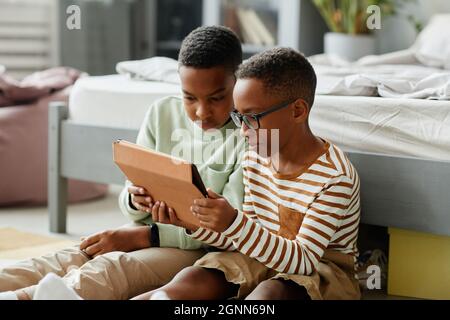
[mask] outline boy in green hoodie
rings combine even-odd
[[[164,203],[164,199],[152,199],[151,191],[128,183],[119,198],[119,204],[123,213],[135,222],[134,226],[101,232],[84,239],[79,247],[66,249],[49,255],[23,262],[0,271],[0,292],[9,290],[20,299],[29,299],[33,297],[37,283],[47,274],[52,272],[63,278],[64,282],[84,299],[125,299],[159,287],[167,283],[183,268],[190,266],[204,254],[209,239],[195,240],[182,228],[172,224],[183,225],[177,218],[175,213]],[[225,197],[235,208],[241,208],[244,194],[241,161],[245,143],[236,129],[236,125],[230,119],[230,112],[233,107],[233,88],[236,80],[234,74],[242,59],[242,51],[240,41],[232,31],[223,27],[212,26],[197,28],[184,39],[179,56],[179,71],[183,97],[169,97],[159,100],[149,108],[138,135],[137,144],[190,161],[196,164],[205,186]],[[210,241],[217,241],[216,235],[211,233]]]

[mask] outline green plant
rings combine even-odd
[[[407,18],[408,20],[413,26],[417,34],[421,32],[423,30],[424,26],[422,22],[421,21],[416,19],[413,15],[409,15]]]
[[[397,9],[405,2],[410,2],[416,0],[312,0],[316,6],[331,31],[335,32],[353,34],[361,34],[370,33],[366,22],[370,13],[367,13],[367,8],[372,5],[377,5],[380,9],[380,13],[383,18],[397,13]]]

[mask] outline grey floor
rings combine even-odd
[[[117,199],[121,189],[121,186],[110,186],[108,195],[102,199],[75,204],[69,205],[68,211],[67,230],[67,235],[56,234],[58,236],[78,241],[80,237],[92,234],[107,229],[119,227],[129,222],[121,213],[117,203]],[[26,207],[0,208],[0,227],[13,227],[19,230],[31,232],[44,235],[56,235],[48,232],[48,218],[47,209],[44,205],[39,207]],[[390,296],[386,294],[385,290],[372,290],[364,293],[363,299],[367,300],[380,299],[387,299],[391,300],[404,299],[409,299],[402,297]]]
[[[119,208],[117,199],[121,189],[119,186],[110,186],[108,195],[102,199],[69,205],[67,221],[67,234],[57,236],[77,240],[82,236],[89,235],[107,229],[116,228],[129,222],[121,213]],[[46,235],[50,235],[47,208],[45,205],[38,207],[20,207],[0,208],[0,227],[13,227],[22,231],[26,231]]]

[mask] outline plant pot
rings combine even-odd
[[[371,35],[352,35],[341,33],[330,32],[325,34],[324,41],[324,50],[326,54],[333,54],[338,56],[349,61],[353,61],[357,60],[362,57],[367,55],[371,55],[376,53],[376,44],[375,37]]]

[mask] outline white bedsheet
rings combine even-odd
[[[76,82],[70,96],[69,103],[69,118],[79,123],[95,125],[108,126],[127,128],[139,128],[146,111],[154,101],[169,95],[175,95],[180,94],[180,88],[178,85],[160,82],[132,80],[126,75],[107,75],[82,78]]]
[[[404,98],[450,100],[450,33],[445,31],[450,29],[450,14],[435,15],[426,27],[419,35],[415,43],[409,49],[381,55],[376,55],[364,57],[355,62],[349,62],[332,55],[317,55],[308,58],[314,66],[318,77],[317,93],[330,95],[361,96],[378,96],[392,98]]]
[[[310,122],[312,130],[318,135],[335,143],[346,150],[408,156],[446,160],[450,160],[450,101],[438,101],[411,99],[393,99],[374,97],[354,97],[318,95],[312,110]],[[70,97],[70,119],[78,123],[138,129],[149,106],[155,100],[168,95],[178,94],[180,90],[179,85],[156,82],[144,82],[132,80],[123,75],[92,77],[78,81]]]
[[[450,71],[423,65],[415,58],[413,51],[411,49],[378,56],[367,56],[354,63],[347,62],[337,57],[324,54],[308,57],[314,67],[318,78],[317,93],[325,95],[360,96],[378,96],[390,98],[404,98],[446,100],[450,100]],[[178,64],[176,60],[164,57],[155,57],[143,60],[119,62],[115,68],[121,74],[127,75],[133,79],[155,81],[161,81],[176,84],[180,83],[178,72]]]
[[[408,99],[394,99],[375,97],[316,96],[316,101],[311,112],[310,124],[314,133],[333,142],[345,150],[396,155],[400,155],[431,159],[450,160],[450,101],[439,101]]]
[[[318,77],[317,93],[324,95],[361,96],[379,96],[389,98],[424,99],[445,100],[450,100],[450,71],[425,66],[416,64],[390,64],[370,65],[350,64],[346,66],[337,66],[332,64],[332,57],[322,55],[309,58],[311,59]]]

